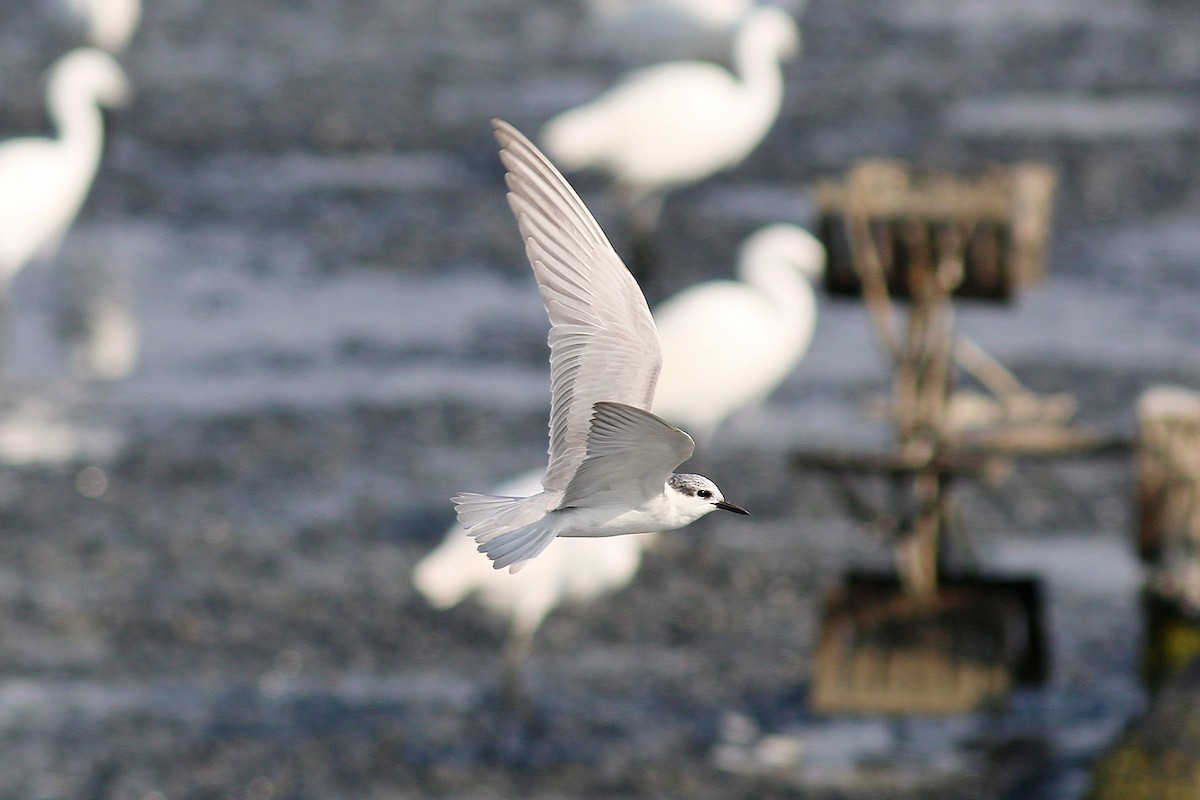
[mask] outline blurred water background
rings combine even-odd
[[[723,426],[697,464],[753,513],[753,524],[712,518],[665,537],[627,588],[585,608],[551,615],[526,670],[537,703],[533,720],[515,721],[495,704],[504,625],[467,606],[437,613],[415,593],[408,573],[452,522],[451,493],[486,487],[544,460],[548,397],[544,315],[508,208],[488,119],[501,116],[528,132],[610,86],[631,64],[587,22],[587,7],[567,0],[364,0],[357,2],[147,0],[137,33],[119,59],[135,92],[130,105],[107,113],[108,139],[91,194],[53,262],[24,269],[11,285],[0,406],[0,796],[18,798],[785,797],[929,797],[1075,800],[1087,791],[1089,763],[1146,703],[1137,675],[1139,569],[1131,546],[1131,471],[1127,460],[1078,460],[1021,470],[998,492],[964,486],[961,503],[982,560],[993,569],[1041,573],[1048,589],[1053,675],[1045,688],[1017,693],[1007,711],[937,720],[821,719],[805,709],[820,598],[848,566],[887,564],[887,545],[847,513],[823,479],[787,468],[792,448],[860,442],[881,435],[861,407],[888,382],[861,303],[824,298],[809,356],[776,394]],[[1025,159],[1048,161],[1060,173],[1046,278],[1009,306],[963,305],[958,324],[1035,389],[1077,393],[1081,420],[1130,433],[1134,398],[1150,382],[1200,383],[1200,8],[1171,0],[812,2],[790,5],[803,31],[803,53],[787,65],[784,109],[764,142],[741,166],[668,196],[654,241],[662,261],[643,286],[651,304],[695,282],[730,274],[738,242],[765,223],[813,223],[810,183],[872,155],[964,170]],[[55,0],[0,1],[0,138],[48,133],[43,70],[84,40],[84,26]],[[116,381],[79,377],[67,320],[93,320],[97,303],[126,310],[136,332],[136,365]],[[804,768],[775,777],[726,769],[719,753],[745,729],[793,732]],[[621,251],[629,230],[601,175],[572,178]],[[994,769],[997,744],[1012,744],[1028,767],[1016,784]],[[888,766],[886,784],[863,783],[862,761]]]

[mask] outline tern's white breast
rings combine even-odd
[[[632,501],[628,504],[591,507],[575,507],[549,512],[554,515],[562,515],[558,536],[577,537],[600,537],[675,529],[687,525],[713,509],[706,505],[701,511],[694,507],[685,508],[675,501],[679,493],[664,486],[664,492],[638,505]]]

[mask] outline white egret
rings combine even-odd
[[[639,569],[642,552],[653,540],[655,533],[597,538],[583,537],[556,537],[545,550],[515,575],[495,569],[458,522],[451,527],[440,545],[418,563],[412,574],[416,588],[434,608],[449,609],[472,595],[491,613],[510,622],[504,657],[506,687],[510,695],[519,692],[521,670],[534,636],[547,614],[563,601],[584,604],[627,585]],[[497,495],[526,497],[542,491],[543,469],[533,469],[495,487]]]
[[[541,131],[541,140],[549,156],[566,170],[596,169],[609,174],[629,212],[631,268],[635,276],[644,280],[653,274],[657,257],[653,241],[665,193],[676,187],[695,183],[741,163],[761,142],[779,114],[784,88],[781,60],[797,53],[800,33],[792,17],[777,7],[760,7],[746,15],[735,33],[732,57],[733,71],[713,63],[695,60],[664,63],[634,71],[619,84],[591,102],[565,112],[550,120]]]
[[[666,63],[635,71],[620,84],[593,101],[558,115],[543,128],[540,138],[550,158],[566,170],[597,169],[607,172],[635,202],[677,186],[697,182],[740,163],[761,142],[780,112],[784,86],[780,61],[797,53],[800,35],[792,18],[780,8],[761,7],[748,14],[736,32],[733,49],[733,71],[701,60]]]
[[[705,282],[689,288],[660,304],[654,314],[664,355],[660,386],[672,388],[668,393],[661,390],[654,406],[655,412],[707,439],[732,412],[764,400],[791,372],[807,350],[813,334],[817,310],[813,283],[821,277],[825,264],[825,249],[810,233],[794,225],[778,224],[759,229],[740,247],[737,270],[741,281],[723,280]]]
[[[758,230],[739,248],[738,273],[745,282],[713,281],[697,285],[664,302],[654,314],[662,349],[663,365],[653,406],[656,413],[707,438],[738,407],[763,400],[788,374],[807,349],[816,310],[811,284],[824,268],[824,249],[810,234],[794,226],[778,224]],[[418,563],[412,575],[416,588],[434,608],[449,609],[474,594],[486,609],[511,623],[505,654],[506,681],[511,690],[519,684],[519,669],[545,616],[562,602],[585,603],[624,587],[637,572],[643,550],[653,543],[656,533],[598,538],[557,538],[517,575],[495,570],[458,522],[447,531],[441,544]],[[532,469],[495,487],[494,495],[524,497],[541,492],[542,469]],[[713,331],[723,331],[749,347],[714,347],[710,361],[697,360],[697,347],[704,349]],[[776,339],[765,343],[759,338],[766,327],[773,327]],[[726,375],[713,390],[707,375]]]
[[[92,48],[80,48],[59,59],[51,68],[47,94],[48,111],[57,131],[57,138],[23,137],[0,143],[0,286],[6,286],[21,268],[37,256],[52,257],[85,200],[96,173],[103,149],[103,120],[98,106],[113,107],[127,102],[131,89],[121,69],[108,53]]]

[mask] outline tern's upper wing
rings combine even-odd
[[[543,485],[548,491],[563,491],[585,457],[592,406],[599,401],[612,401],[649,409],[661,366],[661,354],[655,326],[641,290],[582,201],[554,166],[526,137],[506,123],[497,120],[492,123],[501,146],[501,159],[507,169],[508,201],[520,228],[550,322],[551,401],[549,463]]]
[[[676,467],[692,455],[695,446],[690,436],[649,412],[632,406],[608,402],[599,402],[595,404],[587,442],[587,454],[568,486],[559,507],[611,505],[634,505],[663,491],[663,486]]]

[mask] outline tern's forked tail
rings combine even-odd
[[[480,552],[485,553],[493,562],[496,569],[510,568],[510,572],[516,573],[524,562],[534,557],[544,550],[558,533],[555,521],[548,518],[545,495],[539,493],[529,497],[510,497],[471,493],[462,493],[453,497],[459,521],[478,544]]]

